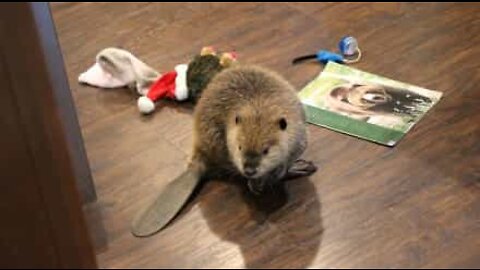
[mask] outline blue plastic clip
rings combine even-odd
[[[324,64],[329,63],[327,62],[331,61],[343,64],[344,63],[344,59],[341,55],[327,51],[323,50],[320,50],[316,55],[318,61]]]

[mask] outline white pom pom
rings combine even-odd
[[[145,114],[148,114],[154,111],[155,107],[155,103],[148,98],[149,97],[143,96],[137,100],[137,104],[139,111]]]

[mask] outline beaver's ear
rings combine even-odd
[[[223,53],[220,58],[220,64],[224,67],[228,67],[232,65],[233,63],[237,61],[237,56],[235,52],[225,52],[227,53]]]
[[[216,53],[215,49],[211,46],[205,46],[207,47],[203,47],[200,54],[201,56],[212,55],[216,55]]]

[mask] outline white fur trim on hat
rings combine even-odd
[[[175,72],[176,70],[177,74],[175,81],[175,96],[178,101],[182,101],[187,99],[188,97],[187,79],[186,77],[188,66],[187,64],[180,64],[175,67]]]
[[[155,106],[154,102],[147,97],[146,96],[142,96],[137,100],[137,104],[139,111],[145,114],[148,114],[154,111],[155,107]]]

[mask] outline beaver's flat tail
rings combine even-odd
[[[164,229],[177,215],[182,209],[195,189],[195,188],[200,182],[200,176],[198,172],[190,168],[189,168],[174,180],[168,184],[148,207],[140,213],[134,220],[132,224],[131,231],[134,236],[141,237],[145,237],[150,236]]]

